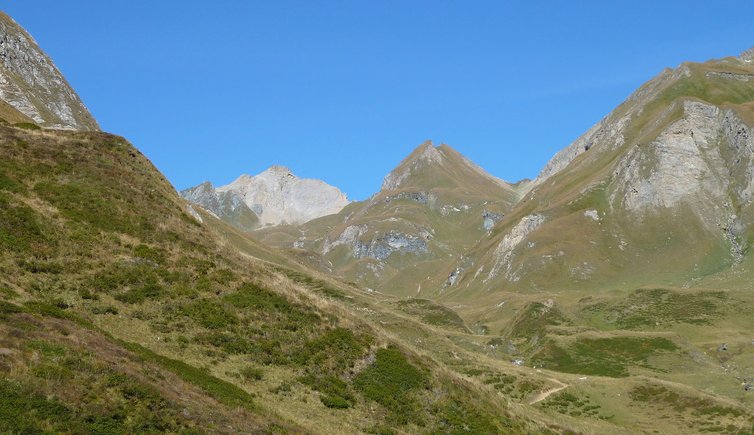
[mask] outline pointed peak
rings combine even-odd
[[[272,166],[263,172],[278,173],[288,175],[293,175],[292,171],[287,167],[280,165],[274,165]]]
[[[739,59],[745,62],[749,63],[754,62],[754,47],[752,47],[742,53],[739,57]]]
[[[442,187],[481,185],[488,185],[493,184],[505,188],[510,188],[509,184],[489,174],[476,164],[448,145],[443,143],[436,147],[431,141],[426,141],[419,146],[394,169],[384,179],[381,190],[385,191],[396,190],[409,187],[427,189]]]
[[[0,33],[6,42],[0,45],[0,95],[4,102],[42,127],[56,129],[98,131],[99,127],[96,121],[46,53],[39,46],[32,36],[12,18],[4,13],[0,12]]]

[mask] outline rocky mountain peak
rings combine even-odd
[[[186,199],[212,211],[222,218],[231,213],[236,213],[241,203],[258,217],[260,226],[271,226],[283,224],[300,224],[319,217],[337,213],[350,202],[344,193],[338,189],[320,180],[299,178],[287,167],[275,165],[255,176],[243,174],[230,184],[216,188],[207,183],[180,192]],[[225,209],[216,207],[219,202],[230,205]],[[206,194],[206,189],[211,189],[212,194]]]
[[[754,47],[751,48],[743,52],[739,57],[742,61],[747,62],[747,63],[754,62]]]
[[[413,150],[401,163],[384,178],[381,191],[397,190],[411,187],[427,189],[438,188],[451,188],[467,186],[478,186],[488,184],[493,184],[499,187],[510,188],[509,184],[491,175],[447,144],[436,146],[430,141],[426,141]]]
[[[294,176],[295,177],[292,172],[288,167],[278,165],[274,165],[262,172],[262,174],[266,173],[280,175],[290,176]]]
[[[98,124],[49,57],[44,53],[31,36],[9,16],[0,11],[0,98],[39,125],[49,128],[83,130],[99,130]]]

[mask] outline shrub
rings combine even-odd
[[[165,259],[164,250],[150,247],[144,244],[138,244],[134,249],[134,255],[138,258],[148,260],[161,265],[165,263]]]
[[[406,424],[413,419],[418,419],[417,415],[419,406],[415,398],[411,393],[415,390],[428,387],[429,383],[426,373],[416,367],[409,362],[400,350],[394,347],[390,347],[386,349],[381,349],[376,352],[375,361],[368,367],[360,372],[354,379],[354,386],[368,399],[379,403],[391,412],[391,420],[399,424]]]
[[[237,335],[219,332],[210,332],[212,333],[201,334],[197,336],[196,340],[201,343],[208,344],[223,349],[226,353],[233,354],[242,354],[251,353],[255,347],[247,340]]]
[[[355,401],[355,398],[346,382],[338,377],[330,375],[331,376],[317,377],[309,375],[299,379],[302,383],[319,392],[321,402],[326,406],[330,408],[342,409],[351,407]]]
[[[241,376],[244,380],[249,381],[253,380],[256,381],[263,379],[263,371],[257,367],[248,366],[241,370],[240,373]]]
[[[221,329],[237,323],[238,319],[235,314],[228,311],[219,303],[206,299],[202,299],[192,303],[181,307],[181,313],[195,322],[204,327],[210,329]]]
[[[311,370],[318,372],[333,373],[340,373],[353,366],[356,360],[362,357],[366,349],[371,344],[371,337],[364,335],[356,335],[349,329],[339,327],[327,331],[322,335],[305,343],[303,347],[294,354],[292,358],[293,362],[300,365],[309,366]]]
[[[133,288],[123,293],[115,294],[115,299],[125,303],[134,304],[141,303],[149,299],[157,299],[165,296],[166,292],[164,288],[153,279],[135,288]]]
[[[41,224],[36,213],[30,208],[22,204],[11,203],[9,199],[5,194],[0,192],[0,248],[13,252],[28,252],[30,251],[39,252],[38,246],[50,242],[45,235]]]

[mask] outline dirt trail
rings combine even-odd
[[[546,399],[551,395],[556,393],[568,387],[569,385],[562,382],[556,379],[549,378],[547,379],[551,381],[559,385],[560,386],[545,391],[540,393],[532,399],[529,403],[531,405],[535,404]]]

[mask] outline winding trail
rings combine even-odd
[[[562,382],[556,379],[549,378],[547,379],[551,381],[559,385],[560,386],[545,391],[540,393],[533,399],[529,402],[530,406],[546,399],[550,396],[568,387],[569,385]]]

